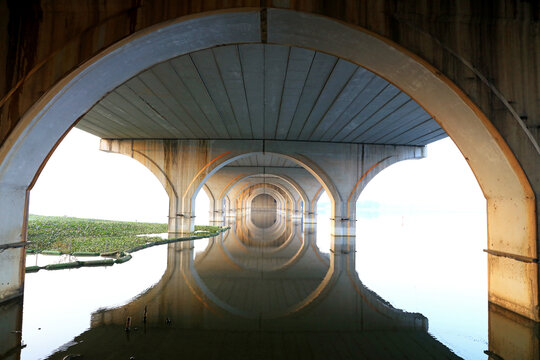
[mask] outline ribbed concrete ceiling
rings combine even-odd
[[[437,123],[413,100],[390,83],[361,67],[333,56],[305,49],[277,45],[248,44],[224,46],[191,53],[154,66],[121,85],[92,108],[76,126],[103,138],[165,138],[188,139],[268,139],[414,145],[423,145],[446,136]]]
[[[255,154],[240,159],[235,161],[228,164],[227,167],[274,167],[301,168],[302,166],[290,160],[286,159],[282,157],[271,154]]]

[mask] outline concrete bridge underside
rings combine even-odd
[[[0,82],[0,302],[23,294],[25,246],[29,193],[48,157],[73,125],[102,137],[101,149],[131,156],[149,168],[160,180],[170,196],[169,228],[173,233],[192,230],[195,197],[202,188],[213,195],[214,212],[224,211],[224,202],[232,209],[242,187],[271,183],[284,205],[297,210],[301,201],[305,217],[312,215],[323,188],[332,200],[333,251],[354,250],[354,204],[364,186],[380,171],[396,161],[424,157],[424,145],[447,135],[452,138],[472,167],[487,200],[488,228],[489,302],[539,322],[538,203],[540,192],[540,149],[538,142],[540,124],[539,59],[540,10],[531,3],[510,1],[442,3],[344,0],[332,2],[238,1],[231,5],[214,2],[187,5],[159,0],[139,2],[123,1],[85,2],[48,2],[36,0],[23,9],[17,2],[0,2],[0,64],[6,70]],[[273,156],[268,167],[257,163],[257,157]]]

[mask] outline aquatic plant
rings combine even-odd
[[[163,240],[159,237],[138,236],[137,235],[163,233],[167,232],[167,224],[131,222],[65,217],[30,215],[28,225],[28,240],[31,244],[26,248],[29,253],[35,252],[62,253],[66,254],[83,253],[123,252],[146,244]],[[214,226],[206,226],[196,225],[193,235],[204,236],[210,236],[218,232],[221,228]]]

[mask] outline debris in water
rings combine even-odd
[[[147,319],[147,305],[145,305],[144,311],[143,322],[146,323]]]
[[[77,359],[81,359],[82,357],[82,355],[78,354],[70,354],[66,356],[61,360],[68,360]]]

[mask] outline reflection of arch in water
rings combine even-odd
[[[289,244],[295,237],[302,233],[295,228],[298,224],[293,222],[285,216],[280,216],[280,228],[276,232],[274,239],[269,241],[268,239],[262,241],[255,239],[251,241],[246,241],[245,237],[252,238],[255,236],[260,236],[265,232],[253,234],[248,230],[249,224],[245,224],[250,221],[240,220],[235,223],[234,231],[231,231],[235,236],[230,238],[235,240],[238,244],[245,249],[246,252],[253,251],[257,252],[272,253],[278,251]],[[270,242],[272,246],[265,246]],[[253,246],[248,246],[247,244],[251,244]]]
[[[238,237],[236,231],[229,231],[228,241],[223,240],[216,245],[221,246],[224,255],[233,263],[242,269],[254,271],[263,271],[267,273],[278,271],[283,271],[297,262],[307,250],[311,243],[310,238],[306,239],[303,235],[300,224],[296,224],[288,236],[287,240],[282,243],[279,247],[249,247],[242,241]],[[261,256],[262,258],[279,257],[281,261],[274,261],[270,263],[260,262],[253,263],[249,261],[243,261],[237,258],[239,254],[242,257],[248,257]],[[324,266],[328,267],[327,262]]]
[[[279,214],[276,217],[276,222],[267,228],[261,228],[252,222],[252,216],[260,215],[265,216],[266,214],[248,212],[248,213],[238,217],[235,224],[234,232],[239,241],[243,243],[248,248],[252,248],[258,251],[271,251],[271,249],[279,248],[291,238],[293,224],[287,214]]]
[[[178,243],[169,245],[167,270],[158,284],[127,305],[115,309],[98,311],[92,318],[92,327],[104,324],[123,324],[127,315],[132,317],[134,323],[140,322],[145,306],[149,308],[149,324],[157,324],[163,322],[166,317],[171,318],[176,327],[213,329],[218,328],[227,328],[227,324],[234,324],[235,328],[253,327],[249,323],[263,321],[264,328],[270,329],[283,326],[304,327],[308,328],[318,323],[317,329],[330,328],[338,328],[343,325],[356,329],[359,324],[366,328],[422,328],[426,326],[425,319],[419,315],[403,313],[388,306],[369,303],[380,299],[370,298],[370,292],[362,288],[355,292],[346,276],[339,283],[319,294],[317,301],[311,301],[309,305],[310,311],[306,311],[305,300],[300,299],[309,293],[288,293],[288,303],[297,301],[298,305],[284,306],[276,303],[260,305],[254,313],[246,303],[246,307],[241,306],[249,294],[237,294],[235,301],[225,299],[219,288],[225,286],[225,294],[233,294],[241,288],[248,289],[261,282],[259,274],[261,270],[240,269],[238,265],[223,259],[223,253],[217,244],[222,240],[216,239],[213,245],[208,247],[206,256],[194,266],[191,242]],[[292,261],[269,273],[274,275],[262,278],[272,283],[276,278],[275,289],[277,298],[284,298],[286,292],[291,292],[296,276],[304,280],[309,273],[314,276],[311,281],[321,281],[326,271],[322,264],[317,265],[316,255],[311,252],[309,246],[302,246],[302,253]],[[227,284],[238,284],[234,289],[227,290]],[[340,306],[336,306],[335,299],[336,295],[340,300]],[[262,292],[257,295],[272,300]],[[363,308],[362,313],[358,313],[358,305]],[[270,306],[269,311],[262,311],[266,306]],[[212,281],[221,284],[216,288]],[[239,288],[239,284],[248,281]],[[299,309],[295,313],[290,310]],[[369,324],[368,319],[375,322]],[[304,286],[304,291],[310,289]]]
[[[257,209],[264,210],[272,211],[275,213],[277,209],[277,200],[273,197],[267,193],[263,193],[256,196],[251,199],[250,209],[255,210],[259,210]],[[268,227],[268,225],[264,226],[260,226],[263,227]]]
[[[271,226],[276,223],[278,215],[277,214],[277,207],[275,203],[275,199],[269,195],[265,194],[262,194],[253,199],[254,206],[252,207],[256,209],[259,204],[257,204],[257,198],[268,197],[261,201],[267,202],[270,201],[274,202],[273,208],[268,209],[267,207],[261,211],[251,211],[249,216],[251,223],[260,229],[265,229]]]

